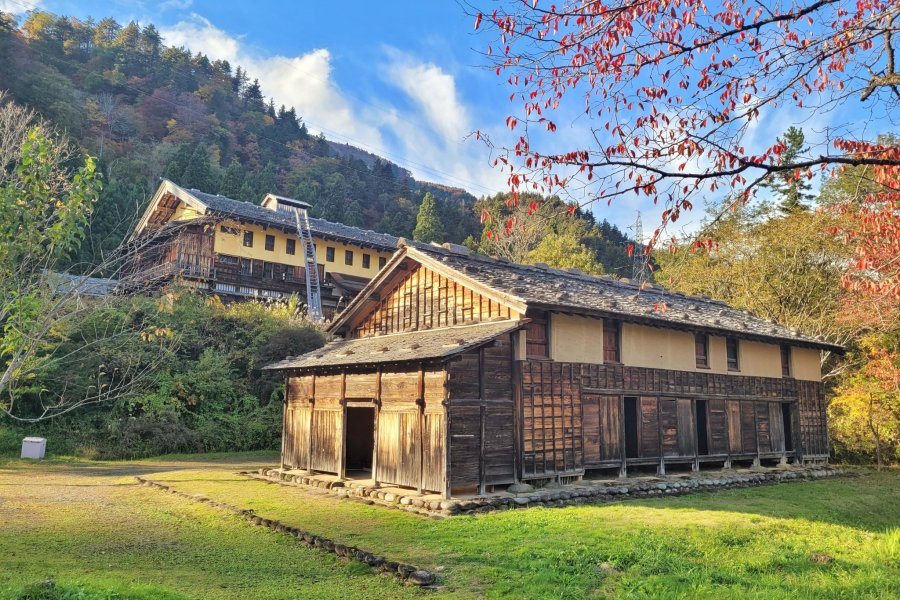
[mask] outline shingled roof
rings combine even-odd
[[[406,257],[456,272],[461,283],[467,280],[506,299],[509,305],[523,312],[529,308],[611,317],[652,326],[711,332],[718,335],[734,335],[774,343],[784,343],[841,352],[843,348],[758,317],[720,301],[672,292],[653,286],[642,286],[605,276],[590,276],[575,270],[560,270],[541,265],[524,265],[472,253],[465,247],[449,244],[441,246],[416,243],[400,238],[401,251],[391,260],[386,270]],[[368,295],[364,290],[333,325],[332,331],[340,329],[344,317],[360,307]],[[379,284],[380,276],[372,280],[368,286],[370,290]]]
[[[236,200],[190,188],[184,188],[164,179],[159,190],[165,189],[182,198],[186,193],[193,201],[198,202],[217,215],[276,227],[293,231],[295,227],[294,217],[288,214],[269,209],[247,201]],[[392,251],[396,249],[399,239],[390,235],[332,222],[322,219],[310,217],[310,228],[314,236],[319,238],[340,240],[384,251]]]
[[[522,322],[505,320],[478,324],[345,340],[332,341],[322,348],[295,358],[291,358],[263,367],[269,370],[283,370],[370,364],[398,363],[412,361],[439,361],[484,344],[503,334],[522,327]]]

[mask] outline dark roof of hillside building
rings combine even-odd
[[[532,308],[616,316],[626,321],[635,321],[657,326],[711,331],[779,342],[784,342],[842,352],[842,348],[732,307],[723,302],[704,297],[694,297],[668,291],[655,286],[644,287],[607,276],[590,276],[575,270],[560,270],[541,265],[524,265],[470,253],[465,247],[450,245],[438,246],[400,241],[414,252],[419,252],[481,284]]]
[[[369,364],[397,363],[411,361],[442,360],[489,342],[498,336],[522,327],[519,321],[506,320],[478,324],[345,340],[341,339],[330,342],[324,347],[295,358],[291,357],[263,368],[270,370],[297,369]]]
[[[183,188],[214,212],[236,218],[283,228],[294,229],[294,219],[291,215],[264,208],[250,202],[237,200],[192,189]],[[332,222],[322,219],[309,217],[311,232],[318,237],[342,240],[391,252],[397,247],[398,238],[390,235]]]
[[[57,293],[73,293],[77,295],[84,296],[100,297],[115,293],[119,283],[116,279],[92,277],[61,272],[52,272],[50,278],[50,282]]]

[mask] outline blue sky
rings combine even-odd
[[[485,68],[479,53],[490,41],[473,30],[473,21],[455,0],[392,0],[388,2],[258,1],[164,0],[159,2],[115,0],[0,0],[0,10],[19,13],[35,6],[79,18],[111,16],[124,23],[133,20],[158,26],[167,44],[183,46],[246,68],[252,77],[259,78],[264,94],[275,97],[277,103],[295,106],[311,130],[323,132],[329,139],[350,143],[383,156],[412,171],[417,178],[462,187],[477,196],[507,190],[505,176],[490,165],[491,156],[483,143],[467,136],[478,128],[497,142],[507,141],[511,135],[504,125],[505,116],[514,110],[504,78]],[[803,126],[813,147],[836,115],[801,114],[784,106],[757,121],[748,134],[746,147],[765,146],[793,124]],[[645,228],[655,227],[661,209],[644,200],[630,202],[623,198],[609,207],[604,204],[591,206],[598,218],[606,218],[624,228],[633,222],[638,208],[643,212]],[[583,120],[556,119],[558,129],[553,144],[590,145],[589,125]],[[678,223],[680,232],[695,230],[704,214],[700,206]],[[845,113],[840,121],[852,123]]]

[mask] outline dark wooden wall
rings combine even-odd
[[[502,336],[489,345],[463,354],[455,360],[447,364],[447,390],[449,401],[449,472],[450,476],[449,485],[452,489],[513,483],[516,479],[515,405],[513,398],[513,347],[515,334]]]
[[[521,363],[521,398],[519,430],[523,479],[581,474],[586,469],[621,465],[714,460],[740,460],[796,456],[806,459],[826,459],[828,450],[823,387],[820,382],[674,371],[634,367],[527,360]],[[626,458],[626,398],[634,403],[632,454]],[[706,425],[706,450],[701,453],[698,443],[698,410],[704,411]],[[790,432],[785,431],[782,405],[787,404]]]
[[[332,374],[294,376],[288,378],[283,435],[282,463],[284,467],[304,469],[346,475],[346,454],[347,406],[362,407],[370,406],[375,411],[373,461],[373,478],[379,483],[403,486],[437,492],[445,492],[446,435],[445,372],[442,368],[409,366],[403,369],[355,371]]]
[[[479,322],[493,318],[511,318],[516,315],[509,308],[477,293],[452,280],[419,265],[415,265],[409,273],[392,289],[384,293],[379,305],[355,331],[355,337],[441,327]]]

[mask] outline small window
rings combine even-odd
[[[221,226],[220,227],[220,231],[223,233],[231,235],[237,235],[240,233],[240,229],[223,225]]]
[[[609,319],[603,319],[603,363],[621,363],[620,346],[620,322]]]
[[[326,247],[326,261],[329,262],[334,262],[335,260],[335,248],[333,247]]]
[[[379,269],[381,269],[385,267],[387,261],[386,257],[379,257],[378,266],[379,264]]]
[[[780,348],[781,362],[782,376],[786,378],[792,377],[791,366],[791,350],[790,346],[786,345],[782,345]]]
[[[738,339],[729,336],[726,341],[727,367],[729,371],[739,371],[739,356]]]
[[[708,335],[701,333],[695,333],[695,350],[696,368],[709,368],[709,340]]]
[[[536,315],[530,316],[531,320],[526,326],[526,353],[527,357],[542,358],[549,358],[549,342],[548,319],[546,313],[540,313]]]
[[[253,231],[244,231],[243,240],[243,247],[253,247]]]
[[[240,259],[240,271],[242,275],[246,275],[248,276],[252,275],[251,269],[252,265],[252,261],[249,259]]]
[[[295,255],[296,251],[296,240],[290,238],[286,240],[286,253],[289,255]]]
[[[349,265],[352,266],[353,264],[354,257],[353,255],[353,251],[349,250],[345,250],[345,265]]]
[[[274,279],[274,269],[275,265],[270,262],[264,262],[263,277],[267,279]]]
[[[238,257],[226,255],[220,255],[219,260],[222,265],[233,266],[238,266],[240,261]]]
[[[368,270],[371,266],[371,256],[368,254],[363,253],[362,258],[362,267]]]
[[[275,245],[275,239],[274,235],[266,235],[265,240],[265,251],[274,251]]]

